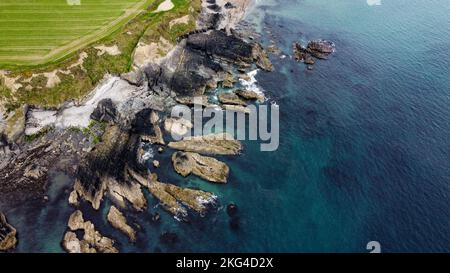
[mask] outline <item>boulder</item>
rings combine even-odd
[[[125,234],[129,237],[130,241],[135,242],[136,240],[136,233],[131,226],[128,225],[125,217],[115,206],[111,206],[107,216],[107,219],[112,226]]]
[[[129,84],[137,86],[142,86],[144,82],[144,75],[141,70],[136,70],[138,71],[133,71],[126,73],[121,74],[120,77],[124,80],[128,82]]]
[[[164,127],[167,132],[173,135],[182,136],[186,135],[193,128],[193,124],[188,120],[181,118],[166,118],[165,122],[164,123]]]
[[[172,156],[173,165],[177,173],[185,177],[192,173],[208,181],[218,183],[226,183],[229,173],[229,167],[224,163],[220,161],[210,157],[202,156],[200,154],[188,152],[180,152],[175,152]]]
[[[8,223],[6,218],[4,214],[0,212],[0,251],[5,251],[13,249],[17,244],[17,232],[15,228]]]
[[[240,141],[236,140],[230,135],[226,133],[219,133],[217,134],[212,134],[201,136],[185,137],[183,140],[175,142],[171,142],[167,145],[171,148],[178,150],[203,154],[218,155],[239,155],[243,147]]]
[[[155,168],[159,168],[160,166],[160,162],[157,160],[153,160],[153,165]]]

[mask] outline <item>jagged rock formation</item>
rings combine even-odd
[[[116,180],[108,177],[107,185],[109,197],[117,204],[122,208],[126,208],[126,200],[138,211],[143,211],[147,206],[147,201],[141,189],[140,184],[134,182],[129,180],[124,183],[120,183]]]
[[[217,83],[221,82],[228,86],[232,86],[234,80],[231,71],[231,66],[242,66],[247,67],[254,63],[259,67],[269,71],[274,69],[267,55],[260,45],[256,44],[249,44],[235,35],[228,35],[225,31],[217,30],[211,30],[204,32],[189,34],[177,47],[171,54],[170,58],[166,58],[161,64],[149,64],[144,70],[145,75],[148,80],[148,89],[153,92],[162,96],[171,97],[173,91],[178,97],[189,96],[200,96],[204,94],[206,90],[217,87]]]
[[[134,229],[130,226],[128,225],[125,217],[115,206],[111,206],[107,216],[107,219],[113,227],[119,230],[125,234],[129,237],[130,241],[135,242],[136,240],[136,233]]]
[[[117,180],[126,181],[124,174],[124,169],[127,164],[136,164],[137,160],[136,155],[137,143],[137,137],[130,137],[129,132],[121,130],[117,125],[108,126],[102,138],[102,142],[97,145],[85,158],[78,168],[77,177],[74,188],[78,195],[91,203],[94,209],[98,209],[104,194],[106,190],[121,203],[124,198],[132,201],[137,208],[142,209],[144,206],[138,190],[133,184],[120,183],[116,183]]]
[[[70,217],[68,223],[68,227],[69,229],[64,236],[62,243],[63,248],[70,253],[117,253],[118,249],[114,245],[114,241],[107,237],[105,237],[95,230],[95,226],[92,222],[84,220],[83,215],[81,211],[77,210]],[[83,238],[80,240],[75,232],[79,230],[84,232]]]
[[[171,142],[167,145],[171,148],[188,152],[193,152],[202,154],[219,155],[239,155],[242,149],[242,145],[240,141],[234,140],[232,136],[223,132],[218,134],[213,134],[202,136],[186,137],[182,140],[177,142]]]
[[[303,62],[311,68],[315,63],[315,59],[327,59],[335,50],[335,46],[332,42],[324,40],[314,40],[307,43],[309,44],[305,47],[298,43],[294,43],[294,56],[297,61]]]
[[[141,135],[141,139],[145,142],[150,142],[148,143],[156,144],[165,145],[165,143],[160,125],[161,121],[159,115],[156,111],[148,111],[145,110],[140,112],[137,116],[135,121],[133,125],[133,132]]]
[[[211,182],[222,183],[226,183],[229,173],[229,167],[224,163],[216,159],[209,157],[199,155],[201,154],[186,152],[175,152],[172,156],[173,165],[177,173],[185,177],[192,173],[202,178]]]
[[[164,208],[175,216],[181,218],[185,218],[188,214],[187,209],[182,204],[202,215],[207,211],[209,204],[214,204],[217,197],[211,193],[187,188],[183,188],[170,184],[157,181],[157,176],[154,174],[147,178],[140,175],[133,170],[129,170],[130,175],[143,186],[147,187],[151,194],[160,201]]]
[[[37,145],[29,146],[28,149],[20,150],[7,150],[0,158],[0,200],[3,201],[11,200],[12,202],[24,199],[29,195],[35,195],[44,192],[45,187],[45,183],[47,179],[47,171],[50,166],[54,164],[54,160],[58,157],[59,150],[49,142],[45,142]]]
[[[15,247],[17,243],[17,239],[16,237],[17,233],[16,229],[7,222],[5,215],[0,212],[0,251],[6,251],[15,248]]]

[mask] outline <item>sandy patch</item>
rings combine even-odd
[[[88,55],[86,52],[81,52],[83,53],[80,53],[78,61],[67,68],[69,69],[79,66],[84,70],[83,64],[85,59],[89,56]]]
[[[162,2],[154,12],[155,13],[166,11],[168,11],[172,9],[173,7],[174,9],[174,5],[171,0],[164,0],[166,1]]]
[[[100,51],[97,54],[97,56],[101,56],[105,54],[105,53],[112,56],[120,55],[121,53],[117,45],[114,45],[109,47],[102,45],[94,47],[94,48]]]
[[[11,77],[7,76],[10,74],[6,71],[2,70],[0,70],[0,78],[2,78],[5,86],[13,92],[15,92],[20,88],[22,87],[22,84],[16,82],[19,78],[19,76],[15,77]]]
[[[153,43],[147,44],[143,43],[139,43],[135,50],[134,61],[134,66],[138,68],[144,66],[149,63],[160,63],[163,57],[165,57],[169,51],[173,49],[174,45],[167,40],[161,37],[158,43]]]
[[[47,79],[46,87],[48,88],[52,88],[54,87],[61,82],[60,78],[57,76],[58,70],[54,70],[54,71],[41,74],[44,75]]]
[[[169,28],[171,28],[175,25],[180,24],[188,24],[190,19],[190,16],[189,15],[185,15],[185,16],[172,20],[169,24]]]

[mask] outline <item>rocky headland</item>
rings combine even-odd
[[[107,220],[115,228],[127,235],[132,243],[138,236],[127,220],[128,213],[143,212],[147,210],[146,190],[158,201],[162,207],[178,219],[188,221],[191,213],[204,216],[218,201],[215,193],[159,181],[157,173],[160,162],[152,159],[154,170],[150,173],[144,147],[150,145],[161,151],[171,150],[174,170],[182,176],[195,175],[213,183],[226,183],[230,172],[229,166],[211,156],[238,156],[244,148],[242,144],[226,133],[187,137],[173,142],[169,135],[173,133],[183,136],[192,129],[192,121],[170,118],[169,114],[173,107],[182,104],[191,107],[195,104],[193,96],[200,96],[203,108],[212,106],[208,98],[214,89],[221,86],[233,87],[238,77],[237,71],[242,74],[256,68],[272,71],[273,67],[265,51],[260,44],[241,38],[234,29],[243,16],[251,0],[203,1],[203,9],[197,21],[197,30],[180,37],[176,45],[163,57],[154,62],[146,62],[129,73],[107,77],[84,101],[77,103],[69,102],[56,109],[43,109],[31,106],[26,108],[20,122],[22,126],[14,140],[2,133],[0,140],[0,202],[20,202],[31,196],[42,199],[49,182],[49,175],[52,171],[60,170],[74,178],[75,182],[67,201],[77,209],[70,217],[62,245],[67,252],[119,252],[113,240],[102,235],[91,221],[85,221],[81,212],[82,204],[87,202],[95,210],[99,210],[106,197],[113,203],[108,210]],[[244,106],[255,101],[263,101],[261,95],[249,90],[241,90],[218,96],[224,109],[245,111]]]

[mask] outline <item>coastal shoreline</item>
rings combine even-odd
[[[139,210],[146,204],[144,200],[141,206],[136,203],[138,199],[143,200],[141,188],[147,188],[177,220],[187,218],[187,209],[183,206],[179,207],[176,203],[180,202],[200,214],[205,214],[209,206],[216,202],[216,196],[211,193],[180,187],[167,183],[158,181],[156,176],[147,183],[141,173],[136,172],[129,167],[142,164],[133,152],[141,153],[142,141],[148,141],[157,147],[163,148],[165,143],[160,127],[165,112],[175,105],[179,96],[194,96],[235,76],[231,72],[231,67],[242,66],[248,69],[254,62],[260,67],[268,70],[273,69],[260,45],[247,43],[234,35],[231,31],[245,15],[246,9],[252,1],[229,1],[237,5],[224,8],[224,13],[209,12],[212,8],[208,6],[204,7],[198,25],[213,24],[208,32],[193,33],[178,43],[172,51],[158,63],[154,63],[118,77],[109,77],[86,96],[83,103],[64,105],[62,109],[48,110],[35,108],[25,110],[26,122],[24,130],[31,141],[17,144],[10,143],[4,146],[0,172],[2,176],[2,195],[6,194],[9,198],[2,198],[3,206],[12,204],[26,198],[49,198],[45,195],[50,174],[56,171],[61,171],[76,178],[74,189],[70,195],[69,203],[76,207],[82,202],[89,201],[95,210],[106,196],[117,204],[120,210],[124,209],[124,199],[132,203],[135,208]],[[185,164],[192,164],[190,171],[208,180],[225,182],[228,175],[228,167],[213,158],[201,156],[195,153],[189,153],[189,162],[180,153],[176,160]],[[91,246],[83,251],[112,249],[112,245],[99,245],[93,241],[77,239],[73,233],[68,232],[64,238],[66,250],[82,251],[79,247],[72,248],[74,244],[87,244]],[[230,154],[239,154],[241,147],[239,142],[217,142],[213,139],[205,139],[195,145],[207,145],[208,153],[230,148]],[[198,66],[210,78],[196,82],[184,76],[184,69],[193,69],[188,66],[175,65],[174,60],[182,58]],[[144,124],[136,124],[141,115],[153,121],[146,126],[154,127],[155,137],[135,127],[143,128]],[[204,68],[205,59],[202,52],[211,49],[202,47],[205,42],[216,48],[211,54],[217,55],[219,61],[207,61]],[[135,181],[130,189],[121,182],[121,173],[115,173],[122,168]],[[201,165],[206,163],[219,170],[212,177],[203,171]],[[124,153],[131,161],[114,162],[114,158]],[[98,232],[86,222],[79,222],[92,233]],[[239,52],[233,51],[230,46],[242,47],[250,50]],[[29,184],[34,181],[33,186],[28,189],[28,194],[23,194],[24,186]],[[181,76],[181,85],[172,85],[173,79]],[[122,219],[120,212],[115,211],[115,217],[110,219]],[[129,88],[128,94],[117,95],[119,90],[122,92]],[[217,72],[207,66],[220,67]],[[218,21],[213,17],[222,17],[224,22]],[[113,223],[118,227],[126,226],[122,223]],[[14,198],[17,194],[23,195],[19,200]],[[135,147],[130,151],[126,151],[125,147]],[[97,119],[95,123],[89,122],[92,118]],[[100,170],[92,168],[102,166]],[[186,171],[179,169],[180,174]],[[56,159],[59,163],[53,164]]]

